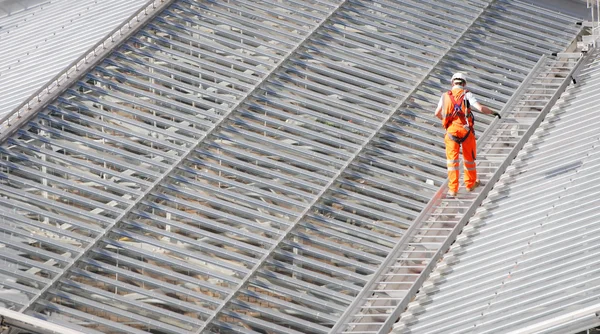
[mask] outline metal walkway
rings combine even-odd
[[[500,110],[534,67],[540,55],[564,50],[581,30],[572,18],[515,1],[287,1],[283,3],[178,0],[172,4],[0,145],[0,198],[1,232],[0,301],[6,307],[87,333],[329,333],[341,317],[367,291],[390,254],[445,181],[445,159],[439,123],[432,113],[452,71],[469,71],[470,87],[485,104]],[[492,119],[482,115],[476,130],[485,132]],[[464,13],[450,23],[444,19],[458,11]],[[516,32],[515,21],[528,29]]]
[[[529,76],[515,93],[515,98],[506,105],[502,113],[502,119],[494,121],[487,131],[478,138],[478,146],[477,167],[482,186],[471,193],[461,193],[455,198],[448,198],[444,196],[447,187],[441,187],[429,206],[407,231],[404,238],[392,252],[378,274],[379,280],[371,286],[367,293],[360,301],[357,312],[351,316],[343,333],[369,334],[374,333],[387,333],[416,294],[437,264],[439,273],[444,271],[439,267],[438,261],[454,240],[495,183],[537,127],[549,109],[571,81],[573,72],[577,61],[572,59],[549,59],[543,56]],[[451,262],[453,258],[445,258],[444,262]]]

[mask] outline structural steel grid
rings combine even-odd
[[[443,130],[432,112],[452,73],[459,70],[469,74],[469,88],[488,106],[501,111],[544,54],[565,51],[582,30],[576,19],[519,1],[441,0],[363,1],[179,1],[155,1],[146,19],[86,70],[71,75],[72,84],[61,83],[48,103],[27,104],[14,122],[1,128],[0,172],[0,302],[4,308],[85,333],[327,333],[349,330],[349,323],[364,319],[364,307],[396,247],[407,240],[404,233],[438,198],[446,176]],[[405,265],[407,283],[402,291],[393,291],[383,316],[389,317],[443,241],[419,243],[421,258]],[[475,130],[484,132],[494,119],[481,115]],[[447,236],[451,226],[437,230]]]

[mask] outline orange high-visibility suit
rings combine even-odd
[[[443,125],[446,130],[445,140],[447,161],[448,177],[449,181],[448,186],[450,192],[457,193],[459,186],[459,155],[460,147],[462,146],[464,166],[464,182],[467,189],[473,188],[477,179],[476,164],[475,165],[476,153],[476,141],[474,131],[474,118],[471,112],[470,107],[465,95],[468,91],[459,86],[454,86],[451,91],[444,93],[443,97],[444,101],[442,110],[443,114]]]

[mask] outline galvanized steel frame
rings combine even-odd
[[[2,132],[1,142],[38,113],[44,107],[50,102],[55,99],[64,91],[69,88],[71,84],[87,74],[87,70],[100,63],[103,59],[109,55],[112,50],[123,43],[157,15],[165,8],[169,6],[174,0],[150,0],[148,4],[130,17],[122,26],[118,27],[103,40],[93,47],[89,53],[83,55],[63,72],[58,74],[49,84],[42,88],[32,96],[32,99],[26,101],[16,109],[16,113],[8,115],[2,122],[6,121],[6,127],[12,127],[12,131],[6,131]],[[113,224],[101,233],[72,262],[68,264],[61,274],[55,277],[27,303],[19,312],[24,312],[28,309],[51,288],[55,286],[63,275],[68,272],[71,267],[77,264],[78,260],[88,253],[96,244],[115,224]],[[15,117],[19,120],[10,125],[10,117]],[[21,109],[27,108],[25,115],[21,115]],[[55,85],[56,90],[52,90],[52,85]],[[156,5],[156,1],[160,1],[160,5]],[[30,103],[34,103],[34,107],[30,107]],[[143,18],[138,17],[143,13]],[[134,208],[132,203],[129,208]],[[104,44],[109,43],[108,47]],[[125,32],[122,31],[126,28]]]
[[[260,79],[256,77],[247,78],[246,86],[247,90],[244,94],[239,96],[244,96],[232,106],[228,106],[229,110],[220,118],[212,116],[217,120],[217,124],[212,124],[206,121],[198,120],[196,121],[199,126],[208,129],[208,132],[207,132],[193,140],[184,136],[175,136],[179,140],[189,146],[185,147],[186,148],[167,142],[161,143],[159,140],[151,138],[147,139],[151,142],[164,146],[166,148],[158,153],[165,161],[154,161],[151,159],[138,155],[137,159],[162,170],[160,172],[147,170],[143,168],[137,168],[132,165],[124,165],[124,163],[116,160],[113,163],[124,168],[130,168],[139,172],[148,173],[155,179],[151,182],[145,181],[138,179],[134,179],[138,184],[145,189],[137,189],[135,190],[122,188],[123,191],[134,193],[137,197],[136,201],[131,201],[113,196],[109,198],[118,202],[122,206],[126,206],[125,211],[115,210],[120,214],[116,217],[116,220],[112,220],[111,218],[94,215],[88,213],[87,217],[101,219],[104,226],[100,228],[96,226],[86,226],[86,224],[82,222],[76,222],[85,228],[91,229],[98,234],[96,237],[87,239],[88,244],[85,248],[84,252],[80,253],[68,266],[61,274],[52,280],[47,281],[51,283],[45,287],[43,291],[39,293],[29,305],[30,307],[36,300],[43,304],[44,302],[40,300],[41,293],[50,291],[50,286],[55,286],[62,276],[64,278],[67,272],[77,272],[69,269],[73,269],[73,265],[79,262],[83,265],[84,263],[93,265],[98,263],[84,255],[89,255],[92,251],[96,254],[102,254],[106,250],[97,249],[95,246],[102,237],[103,236],[112,231],[124,237],[128,236],[127,231],[123,228],[115,228],[117,223],[122,223],[123,227],[134,226],[139,223],[133,220],[127,219],[127,215],[130,213],[138,214],[142,217],[150,219],[155,219],[160,221],[162,218],[151,214],[139,208],[139,204],[145,205],[162,210],[168,211],[168,207],[161,204],[152,202],[151,200],[147,200],[147,195],[151,194],[158,186],[170,193],[163,194],[161,198],[168,200],[171,199],[175,200],[176,198],[172,192],[176,192],[178,191],[193,198],[200,198],[209,202],[219,203],[224,204],[225,202],[212,198],[208,196],[204,197],[202,195],[171,185],[166,185],[164,181],[171,180],[179,182],[185,182],[192,185],[191,181],[186,178],[181,178],[171,172],[178,171],[184,171],[189,170],[189,166],[184,166],[183,163],[187,161],[203,166],[207,166],[211,163],[205,161],[201,161],[191,156],[197,153],[207,154],[210,157],[214,156],[207,150],[212,146],[218,149],[227,150],[230,154],[241,153],[241,149],[232,147],[219,146],[211,142],[207,143],[207,148],[203,148],[197,147],[202,143],[204,139],[211,135],[218,138],[220,137],[225,140],[228,138],[225,135],[219,134],[214,130],[218,128],[228,130],[233,128],[225,125],[231,122],[239,122],[243,125],[244,119],[231,117],[231,114],[235,111],[252,96],[260,89],[266,87],[265,83],[274,84],[267,91],[268,95],[272,93],[277,94],[280,83],[280,79],[290,80],[313,87],[319,88],[319,83],[313,82],[296,78],[289,78],[284,75],[286,74],[279,75],[279,69],[293,70],[292,66],[283,63],[289,60],[289,64],[293,64],[297,60],[294,60],[292,55],[299,55],[296,52],[304,43],[306,41],[313,36],[326,36],[327,31],[318,31],[318,28],[327,23],[324,19],[319,26],[315,27],[302,39],[295,46],[292,50],[288,50],[286,56],[279,60],[279,62],[269,70],[262,73],[262,74],[267,76]],[[376,136],[380,134],[384,128],[389,127],[385,124],[395,116],[393,112],[383,116],[373,111],[373,109],[367,108],[362,109],[352,106],[346,102],[340,102],[347,106],[347,107],[364,113],[370,117],[370,118],[365,121],[365,124],[358,124],[350,123],[346,125],[349,128],[361,131],[367,127],[371,134],[367,137],[362,137],[359,135],[354,135],[352,142],[344,142],[335,138],[322,135],[317,131],[306,129],[302,130],[314,138],[322,140],[330,144],[343,146],[346,150],[341,150],[337,152],[338,156],[344,159],[337,159],[334,157],[324,157],[323,159],[327,161],[335,167],[322,171],[322,173],[311,172],[294,167],[285,165],[280,167],[288,168],[288,170],[297,172],[307,178],[314,178],[318,181],[318,185],[307,182],[303,182],[303,178],[297,179],[289,178],[289,181],[293,182],[298,185],[303,185],[303,187],[312,191],[318,191],[317,196],[312,196],[304,195],[299,191],[294,188],[281,184],[282,185],[275,184],[270,186],[278,187],[280,189],[286,189],[287,192],[294,193],[298,196],[305,199],[311,199],[309,203],[302,203],[302,205],[306,205],[300,213],[291,222],[278,219],[275,219],[274,216],[270,216],[271,219],[285,228],[285,230],[279,230],[267,227],[260,227],[278,237],[274,240],[264,237],[260,237],[256,234],[248,233],[247,236],[255,240],[262,242],[270,248],[262,249],[258,247],[253,247],[239,244],[249,250],[255,251],[260,254],[260,258],[257,263],[254,264],[252,268],[243,268],[232,266],[227,268],[233,269],[246,276],[242,279],[235,278],[225,275],[220,275],[219,278],[237,286],[235,289],[223,288],[219,291],[227,295],[226,299],[223,301],[200,296],[194,296],[218,306],[217,311],[211,314],[206,322],[202,324],[198,321],[194,321],[190,318],[176,317],[186,323],[188,323],[201,326],[198,332],[200,332],[208,326],[218,323],[218,316],[225,314],[234,313],[226,309],[232,305],[238,305],[239,301],[235,299],[238,295],[247,293],[244,288],[260,271],[265,264],[272,259],[271,256],[279,254],[287,254],[287,251],[280,250],[276,251],[279,246],[285,245],[293,247],[295,244],[290,240],[286,240],[290,235],[294,228],[299,226],[300,224],[304,224],[303,220],[306,218],[313,218],[310,210],[314,209],[331,210],[327,206],[320,202],[326,197],[327,192],[342,192],[343,190],[339,189],[335,189],[334,184],[339,183],[346,183],[350,184],[351,180],[344,180],[341,176],[353,172],[349,169],[350,165],[355,164],[356,166],[360,166],[361,162],[357,161],[364,154],[365,150]],[[437,66],[436,65],[444,61],[445,57],[440,57],[445,54],[457,43],[455,39],[455,43],[444,48],[445,52],[438,54],[436,60],[432,62],[429,58],[425,60],[433,63],[433,65],[426,62],[420,63],[418,62],[411,64],[426,68],[431,65],[428,71],[419,78],[419,84],[403,87],[403,91],[408,91],[407,95],[402,98],[400,102],[395,103],[394,111],[396,110],[412,96],[414,92],[416,92],[420,85]],[[108,74],[119,77],[115,71],[108,69],[96,69],[98,70],[88,74],[88,77],[103,83],[106,88],[89,86],[86,84],[81,84],[79,85],[85,88],[95,90],[101,92],[107,89],[107,87],[116,87],[116,85],[102,78],[102,75]],[[373,271],[375,270],[372,265],[368,265],[355,260],[356,259],[345,259],[338,257],[333,253],[330,255],[333,260],[343,261],[349,264],[362,266],[364,270]],[[283,145],[278,143],[266,136],[264,137],[258,136],[254,133],[247,130],[235,129],[236,133],[252,136],[258,140],[263,140],[273,145]],[[356,250],[347,247],[343,249],[357,256],[375,262],[379,261],[378,257],[374,255],[369,255],[369,253]],[[160,254],[152,254],[148,251],[139,249],[135,251],[150,257],[166,262],[176,262],[175,260]],[[144,150],[145,148],[141,145],[137,145],[134,143],[129,143],[124,139],[120,139],[112,135],[104,134],[103,137],[106,137],[120,143],[128,145],[137,149]],[[73,299],[82,303],[83,304],[101,308],[102,304],[97,303],[93,305],[92,301],[86,300],[73,294],[69,294]],[[372,245],[379,246],[379,251],[384,252],[388,249],[382,245],[377,244],[371,241],[362,241],[356,238],[352,240],[362,244],[370,246]],[[411,183],[410,179],[405,181],[412,186],[427,190],[432,190],[436,188],[428,184],[421,184],[417,182]],[[175,238],[176,235],[160,231],[154,227],[146,226],[144,228],[158,235],[164,235],[168,237]],[[433,140],[434,140],[430,134],[414,131],[414,135],[432,144]],[[192,231],[197,231],[192,228],[174,220],[169,220],[167,224],[180,228]],[[136,61],[132,58],[125,55],[118,50],[115,55],[129,64],[136,64]],[[114,240],[105,240],[105,242],[116,247],[122,247],[134,251],[134,249],[130,246]],[[440,181],[436,177],[417,170],[409,171],[411,175],[419,177],[430,177],[438,181]],[[372,107],[378,108],[379,103],[369,100],[361,99],[358,97],[351,96],[354,100],[366,103]],[[330,229],[332,230],[325,232],[329,235],[338,236],[341,238],[350,240],[350,236],[341,234],[334,229]],[[381,240],[385,240],[390,243],[394,243],[394,238],[385,236],[384,234],[380,234],[372,233],[375,237]],[[310,166],[310,161],[298,156],[299,157],[292,157],[295,162],[306,166]],[[293,216],[297,214],[284,208],[280,208],[276,206],[272,206],[274,210],[278,211],[283,214],[289,214]],[[143,307],[145,303],[131,300],[125,300],[118,298],[123,302],[131,304],[132,306]],[[46,154],[51,154],[52,152],[45,149],[39,149],[32,145],[28,146],[28,144],[20,143],[21,147],[31,147],[32,150],[38,150]],[[421,145],[420,148],[433,149],[432,147],[427,147],[417,140],[411,139],[404,139],[404,141],[417,145]],[[131,236],[149,244],[154,244],[158,245],[156,241],[140,236]],[[258,217],[258,213],[254,213],[237,207],[235,210],[241,210],[240,213],[244,215],[249,215],[253,217]],[[360,291],[359,287],[340,281],[338,285],[353,289],[355,291]],[[345,87],[343,83],[335,83],[333,88],[329,87],[326,92],[336,92],[336,89]],[[59,182],[67,184],[74,189],[82,188],[73,182],[55,179]],[[59,103],[77,107],[79,103],[64,99],[66,100],[59,100]],[[337,5],[335,10],[329,13],[328,17],[333,24],[334,21],[332,15],[341,8],[343,4],[341,3]],[[269,120],[275,124],[282,126],[284,125],[290,129],[295,130],[299,130],[303,128],[287,125],[282,122],[276,123],[275,121]],[[227,183],[226,179],[207,174],[207,177],[215,181]],[[351,280],[362,283],[367,280],[359,275],[352,275]],[[196,285],[199,281],[181,274],[181,276],[177,278],[189,282],[193,281]],[[161,88],[154,85],[152,81],[148,82],[138,82],[152,89],[157,88],[159,91]],[[67,314],[72,314],[77,315],[75,311],[77,311],[63,306],[59,311],[63,311]],[[56,132],[58,136],[59,133],[47,126],[37,124],[33,124],[33,126],[47,131],[51,130]],[[353,299],[347,295],[338,294],[333,296],[349,302]],[[393,208],[399,212],[404,210],[404,214],[412,216],[416,216],[417,214],[405,209],[397,208]],[[422,204],[407,198],[405,199],[400,199],[408,205],[415,204],[415,206]],[[261,119],[259,116],[251,115],[251,113],[246,111],[241,111],[241,116],[253,118],[251,117],[256,117],[256,119]],[[240,145],[244,145],[246,147],[252,147],[252,141],[248,140],[239,140]],[[167,154],[166,149],[170,149],[184,154],[178,156]],[[232,215],[227,218],[235,219],[241,224],[246,224],[249,223],[242,218],[237,218]],[[246,261],[246,263],[251,263],[252,261],[246,257],[238,254],[235,257],[240,259],[240,261]],[[19,221],[25,222],[27,219],[20,218],[18,214],[10,214],[10,217]],[[157,325],[157,326],[172,331],[176,331],[176,329],[166,324]],[[295,137],[293,133],[287,133],[284,138],[294,138],[301,142],[301,137]],[[78,195],[72,194],[67,194],[66,197],[75,200],[81,200]],[[282,131],[269,128],[269,133],[284,135]],[[257,201],[240,196],[239,198],[244,200],[245,202],[257,204]],[[201,258],[204,260],[209,260],[202,256],[198,257],[197,253],[188,252],[190,257]],[[204,186],[199,184],[193,183],[194,186],[197,186],[203,189],[216,190],[208,186]],[[385,227],[387,228],[395,233],[401,233],[400,229],[396,227]],[[166,301],[165,297],[158,296],[150,291],[143,292]],[[285,199],[287,204],[294,205],[300,203],[295,200]],[[81,115],[82,119],[92,123],[96,121],[92,118]],[[228,256],[232,255],[225,250],[211,249],[213,251],[217,250],[222,254]],[[102,269],[109,269],[115,271],[121,270],[117,267],[113,267],[107,265]],[[33,135],[30,133],[27,135],[35,139],[44,140],[42,136]],[[200,313],[206,314],[206,309],[199,307],[194,309]],[[269,110],[277,114],[285,115],[283,114],[285,113],[277,111],[277,109],[269,107],[264,108],[272,108]],[[273,164],[265,159],[255,155],[255,158],[263,162]],[[100,209],[107,210],[114,210],[110,206],[102,205]],[[133,331],[135,330],[122,324],[122,330]],[[358,209],[365,209],[364,204],[353,204]],[[25,185],[28,181],[22,178],[14,178]],[[299,273],[303,272],[301,265],[293,269]],[[468,28],[467,26],[462,32],[462,34],[455,35],[457,41]],[[241,166],[243,166],[241,162],[232,160],[226,161],[229,163],[236,163]],[[136,88],[129,86],[120,89],[126,89],[133,92]],[[45,191],[57,191],[47,187],[39,186]],[[331,315],[325,315],[322,317],[331,322],[332,318]],[[269,153],[268,149],[257,147],[252,149],[260,150],[264,150],[265,153]],[[47,200],[43,201],[48,205],[57,205],[52,201]],[[48,270],[54,271],[57,269],[50,266],[44,266]],[[331,151],[332,149],[322,145],[321,148],[326,151]],[[416,160],[413,160],[418,166],[423,167],[424,163],[420,163]],[[230,73],[235,76],[242,76],[237,72],[230,71]],[[31,169],[24,168],[22,170],[31,173],[35,172]],[[299,96],[298,99],[302,102],[310,103],[311,102],[307,99],[302,100]],[[160,21],[152,26],[161,29],[160,24]],[[296,120],[306,122],[310,122],[297,116]],[[262,172],[275,173],[273,170],[264,169]],[[110,183],[110,187],[116,189],[121,187]],[[72,90],[72,96],[80,96],[80,94]],[[282,156],[286,157],[291,157],[290,153],[282,153]],[[299,306],[289,303],[288,302],[287,307],[299,307]],[[362,199],[365,195],[356,194],[356,198]],[[408,192],[410,190],[402,189],[398,186],[398,191]],[[355,121],[362,121],[359,117],[353,115]],[[214,288],[213,284],[206,284],[206,288]],[[289,110],[297,107],[292,107],[288,105],[283,106]],[[119,154],[120,150],[114,148],[112,152]],[[61,113],[60,108],[54,108],[53,111]],[[267,196],[275,196],[273,195],[269,195],[266,191],[260,194]],[[104,292],[94,290],[108,297],[110,296]],[[94,145],[90,140],[83,143],[90,145]],[[243,172],[238,172],[237,176],[244,177]],[[183,199],[179,201],[185,205],[190,203],[188,203]],[[145,321],[143,317],[135,317],[140,321]],[[193,220],[201,220],[204,218],[198,217],[194,217]],[[140,73],[148,75],[145,68]],[[247,190],[257,191],[257,190],[247,186]],[[423,196],[422,194],[417,194],[419,191],[414,191],[414,196],[418,195]],[[147,278],[144,280],[151,283],[153,279]],[[110,104],[106,100],[102,100],[102,104]],[[348,272],[341,269],[340,268],[339,273],[346,273]],[[381,94],[382,101],[386,101],[385,96]],[[339,134],[343,135],[348,132],[338,131]],[[159,39],[161,38],[153,35],[150,38]],[[337,75],[343,77],[348,75],[342,73]],[[490,94],[494,96],[501,97],[501,94]],[[310,110],[306,109],[302,111],[305,113],[310,112]],[[318,279],[326,280],[326,276],[323,276]],[[155,49],[162,49],[162,47],[156,45]],[[207,249],[211,248],[207,245],[201,245]],[[125,256],[121,261],[129,261]],[[38,263],[34,265],[39,268],[42,265]],[[408,70],[413,70],[412,67],[404,67]],[[297,87],[291,87],[290,90],[297,90]],[[277,303],[277,301],[274,297],[271,302]],[[69,125],[75,129],[78,125]],[[427,130],[425,126],[421,126],[422,130]],[[326,242],[323,240],[317,240],[314,242]],[[86,318],[91,319],[92,315],[87,315]],[[131,79],[128,79],[138,83],[135,78]],[[394,92],[391,88],[389,92],[392,95]],[[205,117],[212,117],[207,112]],[[326,217],[319,217],[325,222]],[[126,43],[125,48],[132,47]],[[52,179],[53,177],[49,175],[46,179]],[[54,217],[54,219],[65,219],[60,217]],[[180,236],[176,236],[182,240],[187,241]],[[161,80],[167,80],[168,78],[161,77]],[[219,238],[216,234],[210,237]],[[314,122],[313,122],[313,126],[320,126]],[[77,171],[69,171],[69,173],[77,173]],[[360,233],[368,233],[365,229]],[[177,289],[174,285],[169,289]],[[9,202],[9,200],[1,199],[0,200],[3,201]],[[203,223],[209,224],[209,221],[203,221]],[[337,222],[331,221],[332,226]],[[141,113],[133,112],[137,115],[141,115]],[[390,167],[394,167],[392,163],[389,163]],[[255,166],[255,170],[259,169],[259,166]],[[115,115],[111,115],[110,118],[115,118]],[[70,281],[65,284],[74,284]],[[418,117],[422,117],[425,118],[426,116],[419,115]],[[235,197],[235,193],[229,192],[231,194]],[[93,276],[99,279],[103,279],[101,277]],[[256,125],[252,125],[258,128],[263,129]],[[280,175],[285,178],[285,173]],[[428,198],[423,198],[424,203]],[[152,269],[155,270],[159,270],[159,267]],[[145,51],[139,51],[143,55]],[[358,52],[356,56],[362,56]],[[120,121],[126,121],[123,117]],[[184,265],[183,261],[178,265]],[[311,264],[318,265],[319,264],[315,262]],[[75,163],[74,159],[69,162]],[[149,42],[144,44],[150,46]],[[327,128],[321,126],[322,130]],[[116,127],[112,129],[119,131]],[[78,235],[79,240],[83,238]],[[174,273],[170,272],[167,274],[171,275]],[[35,275],[34,278],[41,279]],[[94,132],[88,129],[87,132]],[[219,108],[216,104],[214,108]],[[169,112],[165,108],[164,112]],[[20,130],[23,134],[25,130]],[[108,196],[110,195],[104,194],[102,196]],[[65,210],[70,209],[65,206]],[[128,275],[134,275],[132,273],[128,273]],[[311,286],[307,285],[307,286],[310,290]],[[273,74],[278,73],[277,77]],[[361,93],[367,93],[366,90]],[[384,216],[384,213],[379,213],[383,216]],[[392,215],[388,215],[391,217],[396,217]],[[162,222],[167,222],[166,220],[162,220]],[[23,232],[14,232],[18,234]],[[307,261],[306,259],[302,259],[302,261]],[[143,277],[135,276],[141,279]],[[107,282],[111,284],[115,284],[108,281]],[[189,305],[185,305],[185,307],[190,307]],[[114,312],[118,312],[118,310],[113,310]],[[302,324],[302,322],[297,322],[298,324]],[[321,60],[326,59],[324,56]],[[137,98],[138,102],[142,101]],[[435,152],[439,151],[438,147]],[[111,159],[108,155],[106,158]],[[326,71],[322,67],[321,70]],[[318,97],[318,95],[314,95],[314,97]],[[176,106],[180,108],[184,106]],[[124,110],[123,107],[118,108]],[[415,127],[419,127],[418,123]],[[106,148],[104,149],[108,150],[111,148]],[[7,154],[11,152],[3,152]],[[227,159],[227,157],[223,157],[223,159]],[[372,191],[376,191],[375,187]],[[207,231],[203,231],[203,233],[207,233]],[[64,234],[68,232],[60,232]],[[212,275],[216,275],[213,271]],[[291,293],[291,291],[287,291],[287,293]],[[356,143],[361,141],[363,143]],[[107,181],[105,184],[109,185]],[[268,297],[264,297],[263,298],[268,299]],[[319,299],[314,298],[315,301]],[[366,123],[369,127],[365,126]],[[335,306],[330,306],[333,307],[337,309]],[[359,36],[353,36],[358,38]],[[352,43],[350,40],[348,43]],[[123,79],[127,79],[124,76]],[[302,152],[300,149],[298,152]],[[314,272],[313,275],[317,275]],[[186,293],[190,293],[188,290]],[[266,126],[264,129],[267,130]],[[408,220],[406,223],[409,224]]]
[[[44,293],[55,285],[70,269],[73,265],[77,264],[78,260],[86,256],[96,245],[97,241],[101,239],[107,234],[127,216],[140,203],[160,184],[169,177],[172,171],[179,168],[194,152],[200,144],[226,121],[228,121],[228,116],[237,108],[235,107],[242,104],[251,96],[253,92],[262,86],[256,85],[252,90],[248,92],[245,98],[237,101],[233,107],[223,115],[221,119],[211,126],[211,128],[194,143],[190,147],[188,150],[169,166],[165,172],[151,185],[147,189],[138,199],[136,202],[131,203],[127,209],[121,213],[119,217],[112,222],[87,246],[85,250],[78,255],[63,271],[62,275],[57,275],[52,281],[52,283],[46,286],[37,296],[30,300],[29,304],[20,311],[23,312],[36,302]],[[127,35],[122,36],[121,44],[127,37],[132,35],[153,18],[169,6],[175,0],[171,0],[165,2],[155,9],[154,14],[146,17],[135,30],[128,31]],[[265,83],[272,74],[294,53],[294,50],[302,46],[301,41],[289,52],[287,56],[282,58],[278,64],[272,68],[263,80]],[[105,51],[104,58],[106,55],[120,44],[118,43]],[[313,29],[314,33],[321,25],[317,25]],[[97,59],[98,64],[103,58],[101,57]],[[309,38],[312,33],[306,36],[305,40]],[[339,8],[345,1],[336,6]],[[155,1],[152,1],[150,6],[153,6]],[[81,59],[85,59],[87,55],[84,55]],[[60,94],[60,91],[56,91],[55,94]],[[335,10],[330,13],[332,16]],[[98,44],[103,45],[104,41]],[[325,20],[320,24],[324,24]],[[115,29],[119,31],[121,28]]]

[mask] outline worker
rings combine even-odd
[[[500,114],[493,111],[489,108],[480,104],[472,93],[465,89],[467,82],[467,78],[465,74],[459,72],[454,74],[451,79],[451,89],[442,95],[435,111],[435,116],[442,120],[442,124],[446,131],[445,139],[448,176],[448,196],[453,197],[458,194],[459,184],[459,150],[462,145],[464,168],[464,181],[467,192],[471,192],[481,184],[477,176],[475,161],[476,157],[476,140],[474,131],[474,117],[471,111],[471,107],[475,107],[479,111],[485,114],[489,114],[501,118]]]

